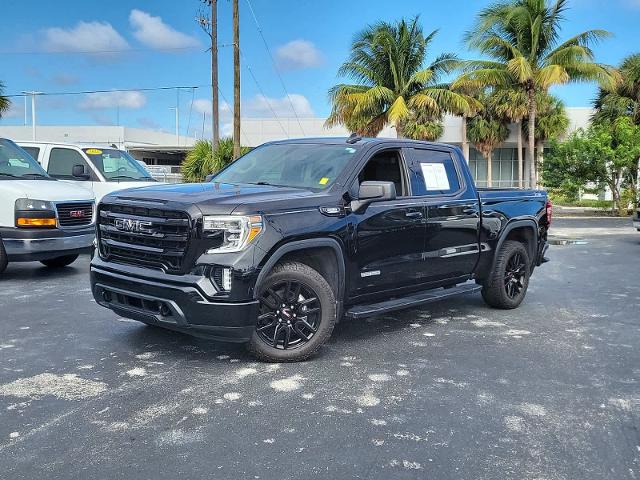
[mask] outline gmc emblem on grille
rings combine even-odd
[[[70,217],[75,218],[81,218],[85,217],[85,212],[82,210],[71,210],[69,213]]]
[[[116,218],[114,222],[115,228],[121,231],[136,233],[153,233],[152,226],[152,222],[132,219],[122,218]]]

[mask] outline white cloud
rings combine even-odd
[[[212,103],[210,99],[200,98],[193,101],[193,110],[200,115],[204,113],[210,116],[212,108]],[[232,112],[230,106],[224,101],[219,103],[219,114],[224,117],[230,117]]]
[[[321,53],[312,42],[305,40],[297,39],[279,47],[276,52],[276,58],[279,67],[285,70],[289,70],[318,67],[323,63],[324,59]]]
[[[128,109],[138,109],[142,107],[146,104],[146,97],[143,93],[135,91],[129,91],[127,92],[106,92],[86,94],[83,100],[79,103],[79,108],[83,110],[92,110],[109,109],[118,107]]]
[[[258,95],[252,99],[245,102],[242,106],[242,116],[253,117],[272,118],[274,115],[272,109],[278,117],[293,117],[297,114],[298,117],[313,117],[314,113],[309,100],[304,96],[300,94],[290,94],[288,99],[286,96],[278,98],[267,97],[263,95]],[[291,106],[295,109],[295,113]]]
[[[110,23],[97,21],[89,22],[80,21],[75,27],[66,29],[55,27],[44,30],[44,39],[43,43],[45,50],[49,51],[72,52],[84,52],[95,53],[127,50],[129,46],[126,40],[114,29]]]
[[[130,14],[129,19],[131,25],[134,29],[133,36],[142,43],[152,48],[161,49],[174,49],[196,47],[200,44],[197,39],[176,30],[164,22],[161,17],[153,16],[146,12],[137,9],[133,9]]]

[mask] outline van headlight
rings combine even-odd
[[[16,227],[23,228],[55,228],[57,224],[56,213],[54,204],[50,201],[25,198],[20,198],[15,201],[15,221]]]
[[[223,253],[238,252],[244,250],[263,230],[262,216],[247,216],[225,215],[223,216],[204,216],[203,221],[203,231],[208,234],[215,233],[222,235],[222,243],[218,247],[207,250],[207,253]]]

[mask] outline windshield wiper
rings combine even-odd
[[[28,174],[23,174],[22,177],[33,177],[50,178],[48,177],[50,176],[39,173],[26,173]]]
[[[0,176],[3,176],[15,178],[20,178],[20,176],[8,173],[0,172]]]
[[[138,180],[142,180],[142,178],[134,177],[123,175],[115,175],[117,176],[113,176],[109,177],[109,180],[114,179],[125,179]]]

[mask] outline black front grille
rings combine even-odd
[[[89,225],[92,223],[93,215],[93,203],[89,202],[84,202],[80,203],[65,203],[57,204],[58,220],[61,227],[76,227]]]
[[[153,268],[175,273],[181,271],[185,256],[188,250],[191,230],[190,218],[186,212],[159,209],[125,205],[102,205],[99,211],[98,218],[98,236],[100,252],[103,258],[110,261],[124,263],[142,267]]]

